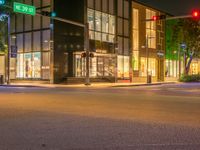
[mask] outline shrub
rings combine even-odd
[[[180,81],[181,82],[200,82],[200,74],[196,74],[198,75],[185,75],[181,76]]]

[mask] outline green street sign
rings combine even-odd
[[[14,2],[13,8],[14,12],[25,14],[32,15],[34,16],[36,14],[36,10],[35,6],[28,5],[16,2]]]

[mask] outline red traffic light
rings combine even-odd
[[[162,20],[166,19],[166,15],[160,15],[158,16],[152,16],[152,19],[153,21]]]
[[[192,13],[192,17],[195,18],[199,18],[200,16],[200,11],[196,10],[195,9]]]
[[[159,16],[153,16],[152,19],[154,21],[159,20]]]

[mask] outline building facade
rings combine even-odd
[[[132,62],[133,78],[133,82],[144,82],[147,80],[147,76],[151,74],[153,81],[164,81],[164,73],[165,39],[165,23],[163,20],[153,21],[144,21],[150,19],[154,16],[165,15],[164,13],[156,9],[154,9],[150,7],[148,7],[143,4],[137,2],[133,2],[132,5]]]
[[[159,11],[154,9],[130,0],[66,0],[61,3],[56,0],[19,0],[18,2],[36,6],[38,13],[55,11],[58,18],[74,21],[83,24],[89,23],[89,44],[91,56],[90,59],[90,76],[92,80],[99,79],[105,81],[113,82],[117,80],[138,81],[144,82],[148,73],[152,75],[155,81],[164,81],[164,58],[157,53],[165,54],[164,33],[165,24],[161,21],[155,22],[151,21],[147,22],[143,21],[150,18],[154,15],[158,15],[163,14]],[[85,51],[85,39],[84,28],[44,16],[37,15],[31,16],[20,14],[16,14],[12,16],[12,45],[16,45],[18,49],[18,53],[17,58],[12,58],[11,63],[11,77],[13,81],[29,80],[34,81],[45,81],[55,83],[77,81],[83,82],[86,75],[86,58],[82,55]]]

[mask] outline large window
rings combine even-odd
[[[41,78],[41,54],[40,52],[36,52],[34,53],[30,53],[18,54],[17,61],[17,77],[20,78]]]
[[[156,76],[156,59],[154,58],[149,58],[148,61],[148,74],[154,76]],[[140,64],[141,62],[140,68],[141,72],[140,75],[143,76],[147,76],[147,59],[143,57],[141,57],[141,61]]]
[[[129,78],[129,56],[125,56],[119,55],[118,58],[118,64],[117,62],[118,66],[118,77],[121,78]]]
[[[110,77],[114,77],[115,73],[115,69],[116,61],[113,57],[105,56],[99,56],[101,55],[90,58],[90,76],[93,77]],[[75,68],[74,66],[75,72],[75,76],[78,77],[84,77],[86,74],[86,59],[81,57],[81,55],[77,54],[75,56]]]
[[[138,9],[133,9],[133,58],[132,56],[133,62],[132,60],[133,64],[133,70],[139,70],[139,14]]]
[[[103,13],[99,11],[91,10],[93,9],[88,9],[88,15],[89,31],[90,29],[89,33],[90,39],[95,40],[106,42],[110,42],[112,43],[114,42],[115,28],[115,17],[112,15],[106,14],[108,13]]]
[[[176,60],[172,60],[166,59],[165,62],[165,76],[168,77],[178,77],[179,71],[179,62]]]
[[[156,22],[154,21],[147,21],[146,24],[146,36],[149,37],[148,40],[148,47],[151,48],[156,48]],[[156,12],[152,11],[153,10],[146,9],[146,19],[149,19],[156,15]]]

